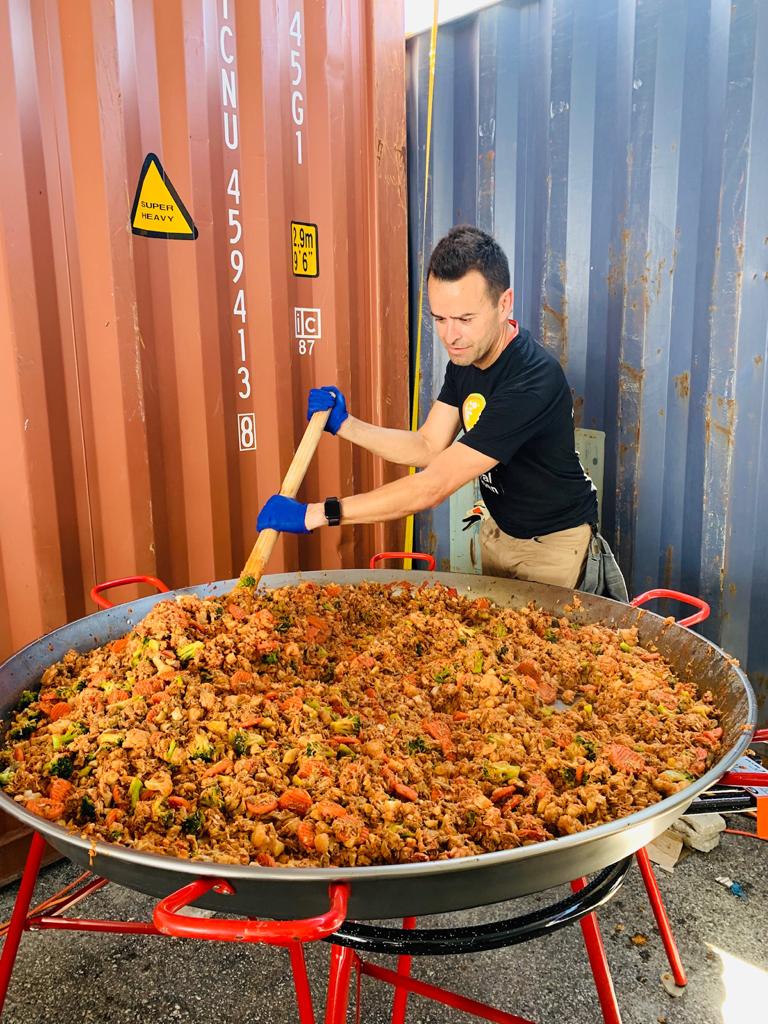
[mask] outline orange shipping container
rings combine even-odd
[[[306,393],[311,385],[339,383],[359,416],[400,428],[408,422],[408,372],[403,3],[368,0],[117,0],[109,5],[82,0],[0,0],[0,439],[4,483],[0,508],[0,655],[92,609],[87,593],[94,582],[138,572],[159,576],[172,587],[238,574],[255,539],[256,510],[278,486],[304,430]],[[400,523],[281,539],[269,570],[364,565],[373,550],[400,545]],[[332,438],[323,438],[302,493],[312,499],[369,489],[398,472]],[[142,195],[136,189],[148,154],[153,154]],[[142,232],[180,231],[173,239],[132,232]]]

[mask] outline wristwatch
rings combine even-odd
[[[336,497],[327,497],[324,503],[324,514],[329,526],[339,526],[341,522],[341,507],[340,500]]]

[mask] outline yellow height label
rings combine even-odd
[[[318,229],[316,224],[291,221],[292,269],[294,276],[319,277]]]
[[[142,168],[131,214],[132,233],[148,237],[195,240],[198,235],[198,231],[191,217],[155,154],[149,153],[146,158]]]

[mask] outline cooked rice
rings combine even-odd
[[[39,692],[25,694],[5,736],[0,777],[7,793],[31,811],[81,834],[153,853],[231,863],[274,865],[360,865],[451,858],[510,848],[573,833],[634,813],[685,786],[713,763],[722,733],[710,693],[697,694],[694,684],[679,679],[656,649],[639,646],[636,630],[577,624],[575,615],[557,618],[533,606],[515,612],[443,587],[368,583],[352,586],[307,584],[257,593],[247,588],[207,601],[188,595],[159,603],[128,636],[83,655],[72,651],[44,672]]]

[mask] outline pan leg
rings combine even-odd
[[[605,1024],[621,1024],[621,1017],[610,972],[594,911],[579,920],[596,986],[603,1017]],[[573,881],[570,886],[575,893],[586,887],[586,880],[582,878]]]
[[[2,1011],[22,934],[25,928],[29,907],[39,871],[42,858],[45,848],[45,841],[39,833],[35,832],[32,839],[14,908],[0,959],[0,1015]]]
[[[295,942],[290,944],[288,948],[290,957],[298,1008],[300,1024],[314,1024],[314,1014],[312,1001],[307,974],[302,943]]]
[[[687,985],[687,975],[675,940],[657,881],[651,865],[649,855],[644,847],[636,852],[636,858],[657,924],[676,985],[682,987]]]
[[[404,1024],[407,1007],[407,999],[408,995],[407,990],[400,988],[396,988],[393,1001],[392,1020],[392,1024]],[[410,976],[412,957],[407,955],[402,955],[398,958],[397,969],[398,975]],[[403,919],[403,929],[411,929],[415,928],[416,922],[416,917],[408,917]]]
[[[356,956],[352,950],[345,947],[335,945],[331,946],[331,959],[325,1017],[325,1024],[345,1024],[349,995],[349,989],[351,969]]]

